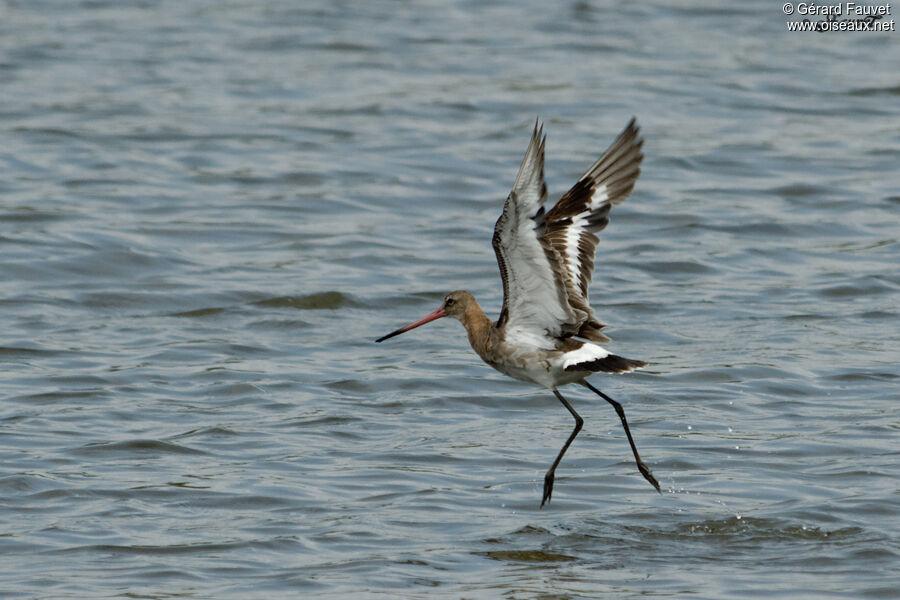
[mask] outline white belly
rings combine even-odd
[[[519,380],[535,383],[548,389],[552,389],[582,380],[590,372],[584,371],[565,371],[565,365],[570,362],[567,358],[567,353],[556,351],[549,351],[537,348],[525,349],[518,348],[517,351],[506,354],[503,359],[492,361],[486,361],[489,365],[504,374]]]

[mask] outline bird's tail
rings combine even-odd
[[[607,356],[593,360],[569,365],[565,367],[565,371],[582,371],[595,372],[618,373],[627,373],[644,367],[648,364],[643,361],[631,359],[612,354],[607,355]]]

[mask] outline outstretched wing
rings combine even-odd
[[[543,208],[547,195],[543,171],[545,138],[537,121],[532,138],[514,184],[495,227],[493,243],[504,287],[504,300],[498,324],[506,327],[508,333],[527,336],[534,340],[575,335],[596,340],[607,339],[598,331],[602,326],[592,315],[587,296],[597,238],[594,234],[607,224],[609,208],[627,197],[639,172],[638,166],[642,157],[634,119],[607,151],[548,213]]]
[[[554,250],[540,240],[544,232],[544,206],[547,194],[543,171],[545,138],[540,125],[536,122],[532,137],[511,192],[506,200],[503,212],[496,223],[492,241],[503,281],[504,299],[498,325],[526,334],[536,334],[538,338],[548,334],[559,336],[567,325],[570,330],[578,319],[569,305],[565,291],[565,279]]]
[[[596,234],[607,226],[611,207],[624,201],[631,192],[640,173],[640,164],[643,158],[641,151],[642,142],[634,117],[606,151],[544,217],[545,221],[541,242],[554,250],[561,258],[568,302],[577,313],[587,315],[580,324],[577,336],[598,341],[609,341],[598,330],[604,326],[594,318],[588,300],[588,288],[593,272],[595,249],[599,239]]]

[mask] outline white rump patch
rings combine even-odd
[[[564,354],[563,369],[579,364],[605,358],[611,354],[604,348],[593,344],[585,343],[582,347],[576,350],[570,351]]]

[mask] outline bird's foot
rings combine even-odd
[[[544,481],[544,487],[543,496],[541,504],[541,508],[543,508],[544,504],[550,500],[552,495],[554,481],[555,475],[553,471],[549,471],[545,476]]]
[[[658,482],[650,470],[643,462],[639,462],[637,465],[641,473],[647,481],[653,485],[657,492],[661,493],[661,489]]]

